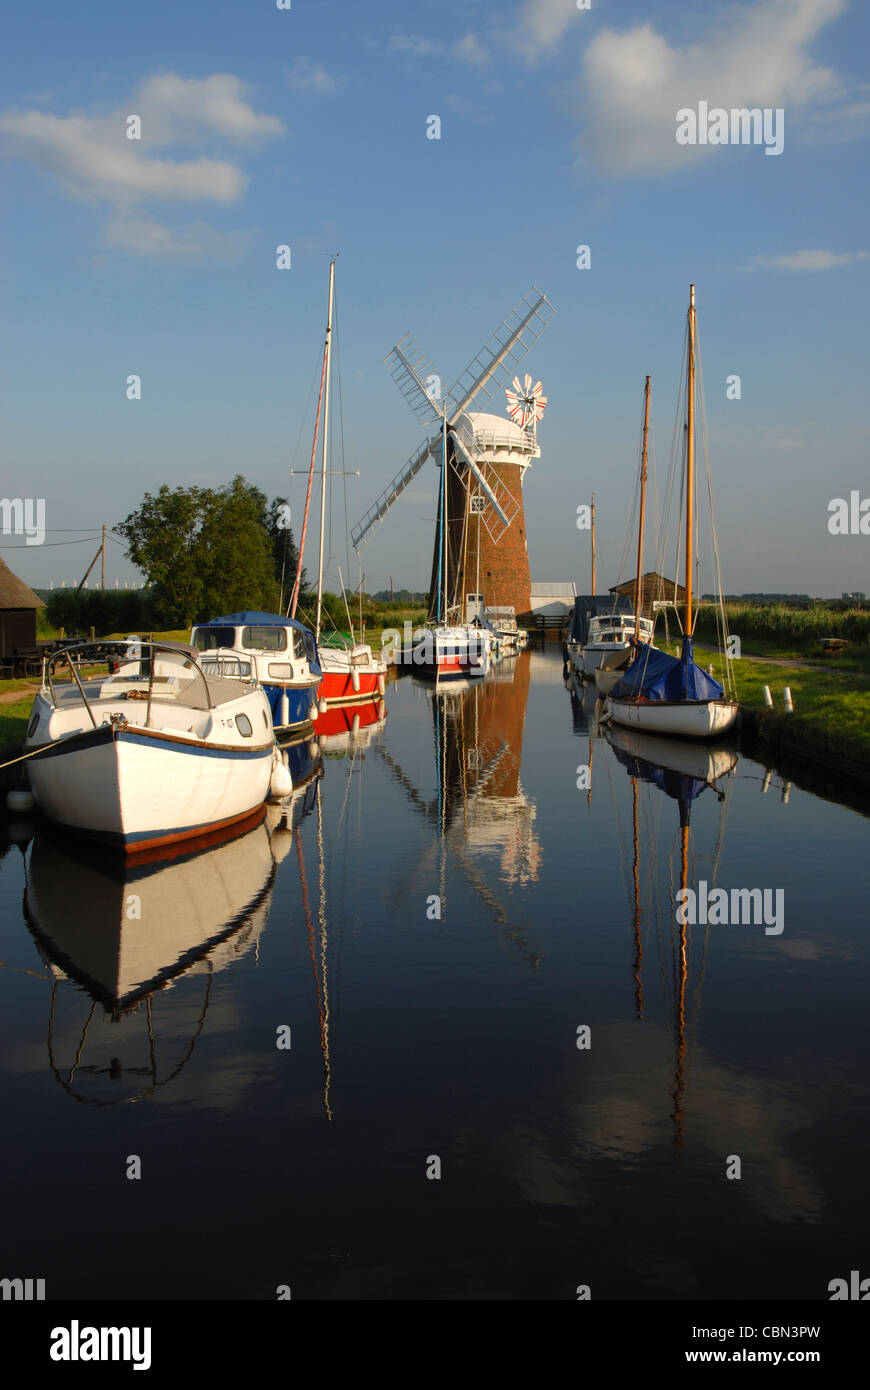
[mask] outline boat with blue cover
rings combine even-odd
[[[317,720],[322,673],[315,635],[297,620],[277,614],[255,611],[246,611],[215,618],[192,628],[191,643],[200,654],[200,663],[206,672],[244,679],[255,678],[262,687],[270,706],[275,731],[281,735],[305,728]]]
[[[633,659],[606,699],[606,714],[617,723],[651,733],[709,740],[728,731],[735,724],[740,705],[727,695],[724,686],[694,661],[694,626],[693,581],[696,559],[694,540],[695,514],[695,434],[696,344],[695,288],[692,284],[687,322],[685,420],[683,429],[685,496],[685,601],[681,653],[678,657],[631,639]],[[713,547],[716,557],[719,611],[726,671],[730,683],[729,659],[721,580],[718,574],[718,546],[713,531]],[[712,500],[712,484],[708,473],[708,491]]]

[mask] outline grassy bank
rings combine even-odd
[[[758,655],[805,661],[831,666],[844,671],[870,672],[870,604],[853,604],[842,602],[800,604],[732,602],[725,605],[729,631],[740,638],[743,656]],[[716,641],[716,611],[705,607],[698,611],[695,632],[700,641]],[[835,655],[823,650],[820,644],[824,638],[840,639],[848,644],[842,653]]]
[[[737,697],[746,714],[745,726],[764,742],[832,762],[836,760],[851,762],[870,775],[870,683],[854,672],[809,669],[805,666],[789,665],[779,647],[770,652],[777,662],[753,660],[744,656],[732,664]],[[723,679],[723,662],[718,654],[699,649],[695,650],[698,663],[706,668],[711,663],[716,679]],[[785,715],[783,691],[786,686],[792,691],[794,714]],[[775,708],[770,711],[764,703],[763,688],[769,686]],[[676,655],[679,649],[672,642],[668,649]]]
[[[0,750],[20,742],[25,733],[33,701],[33,691],[19,700],[0,704]],[[13,683],[3,681],[0,685],[4,688]]]

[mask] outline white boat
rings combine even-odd
[[[196,648],[204,674],[260,684],[268,701],[275,730],[283,736],[308,728],[318,717],[320,693],[323,672],[314,634],[301,623],[278,614],[256,611],[245,611],[222,616],[191,627],[191,645]]]
[[[484,616],[491,628],[499,639],[500,649],[504,654],[509,654],[518,650],[520,645],[520,631],[517,624],[514,606],[489,606],[484,609]]]
[[[651,619],[640,617],[639,622],[634,614],[614,613],[590,618],[587,641],[581,647],[580,666],[583,674],[588,678],[594,678],[596,671],[604,664],[612,670],[611,660],[615,658],[619,663],[628,657],[634,640],[644,644],[653,643],[654,624]]]
[[[45,660],[42,686],[35,699],[24,743],[30,784],[37,804],[47,818],[75,832],[132,853],[190,839],[243,820],[263,804],[269,794],[288,794],[292,781],[275,742],[268,700],[257,683],[206,675],[188,646],[141,642],[139,659],[124,661],[124,645],[87,643],[66,649]],[[109,663],[112,675],[93,675],[101,660]],[[69,681],[59,681],[61,665],[68,667]]]
[[[489,671],[490,651],[487,635],[482,629],[469,625],[448,626],[440,625],[426,628],[412,649],[412,665],[416,674],[433,678],[438,682],[484,678]]]
[[[696,558],[694,542],[695,506],[695,448],[696,340],[695,286],[691,286],[687,325],[686,378],[684,445],[685,489],[685,600],[682,649],[679,657],[652,648],[636,646],[634,660],[606,698],[605,714],[621,725],[657,734],[709,740],[727,732],[736,722],[740,706],[715,679],[694,662],[693,638],[694,624],[693,583]],[[717,576],[723,634],[725,638],[721,577]]]

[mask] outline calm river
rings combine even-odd
[[[860,811],[821,799],[737,752],[646,746],[597,727],[594,694],[566,690],[556,651],[522,653],[480,686],[436,695],[409,675],[387,688],[386,719],[362,710],[358,727],[294,752],[299,791],[280,813],[198,852],[126,867],[24,821],[0,849],[0,1088],[4,1206],[0,1276],[45,1278],[47,1298],[275,1299],[282,1286],[296,1299],[574,1299],[585,1284],[594,1299],[828,1299],[828,1282],[868,1262],[868,823]],[[680,926],[674,902],[680,888],[764,889],[781,910],[762,920]]]

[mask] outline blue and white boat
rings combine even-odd
[[[228,677],[255,679],[261,685],[270,705],[275,731],[282,735],[302,729],[315,722],[318,716],[320,689],[323,674],[314,635],[308,628],[294,619],[271,613],[247,611],[216,618],[192,627],[191,644],[200,654],[200,663],[205,671]]]

